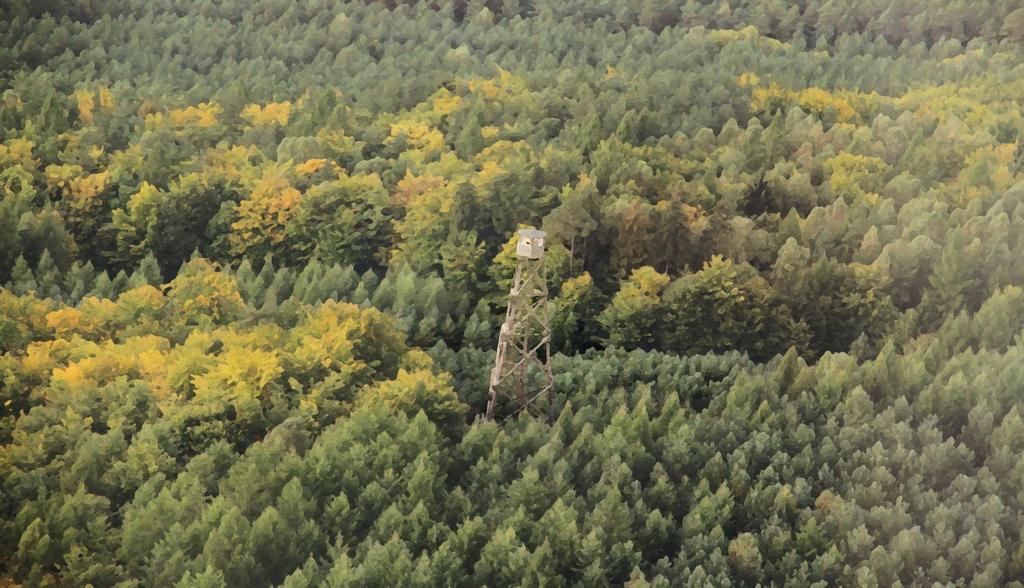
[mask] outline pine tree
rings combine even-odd
[[[59,281],[59,273],[48,250],[44,250],[38,261],[34,272],[39,296],[57,299],[61,299],[61,289]]]
[[[34,274],[29,267],[24,257],[19,255],[11,272],[11,281],[10,288],[15,294],[22,295],[34,292],[38,289]]]
[[[181,588],[191,587],[204,588],[225,588],[229,585],[225,581],[224,575],[218,570],[208,566],[203,572],[194,574],[189,570],[176,585]]]
[[[158,287],[162,282],[162,278],[156,258],[149,254],[142,259],[137,267],[130,277],[127,286],[129,288],[136,288],[144,285],[148,285]]]

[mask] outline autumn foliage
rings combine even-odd
[[[0,2],[0,586],[765,586],[1024,586],[1024,418],[1020,402],[1024,365],[1024,69],[1024,7],[1002,0],[629,1],[537,0],[403,2],[103,0]],[[493,350],[516,263],[514,232],[524,224],[546,230],[556,418],[483,421]]]

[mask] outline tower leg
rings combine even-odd
[[[550,336],[545,344],[545,362],[544,360],[547,391],[548,415],[548,422],[553,423],[556,417],[555,410],[553,376],[551,364]]]

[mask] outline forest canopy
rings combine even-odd
[[[573,0],[360,1],[14,0],[0,9],[0,586],[389,586],[1024,585],[1024,388],[1024,68],[1024,9],[1009,0],[768,0],[592,3]],[[489,372],[516,262],[514,232],[525,225],[545,229],[557,418],[483,419]]]

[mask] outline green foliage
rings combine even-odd
[[[665,299],[673,331],[668,336],[667,346],[684,354],[722,352],[731,349],[746,351],[754,360],[764,360],[791,347],[804,349],[808,337],[805,326],[795,320],[786,306],[775,301],[769,284],[749,264],[736,264],[731,261],[716,257],[706,264],[702,271],[680,278],[666,289]]]
[[[1024,8],[998,0],[617,2],[530,0],[421,2],[44,0],[0,3],[0,556],[0,584],[36,586],[427,586],[1024,585],[1021,383],[1024,379],[1024,119],[1021,113]],[[513,231],[526,224],[546,229],[557,419],[483,422],[493,348],[515,263]]]
[[[304,195],[287,230],[299,243],[296,248],[327,263],[364,265],[374,262],[378,251],[385,247],[390,230],[390,220],[383,212],[388,203],[387,194],[379,179],[374,176],[348,177],[319,184]]]
[[[216,305],[163,314],[197,278],[209,283],[217,273],[197,259],[166,293],[145,284],[110,300],[86,298],[77,309],[6,293],[9,320],[28,329],[9,341],[0,368],[17,404],[7,404],[2,507],[13,514],[0,525],[0,539],[13,555],[8,573],[18,582],[41,583],[58,578],[92,584],[413,585],[545,582],[571,584],[711,581],[732,583],[855,582],[868,576],[909,583],[921,575],[957,581],[968,574],[1007,584],[1019,572],[1012,564],[1020,530],[1003,524],[1019,506],[1013,475],[1023,426],[1013,387],[1021,367],[1019,340],[990,328],[994,318],[1021,314],[1019,288],[1002,290],[975,313],[951,318],[936,335],[885,348],[864,364],[841,352],[809,365],[795,354],[757,365],[739,352],[686,357],[619,349],[553,358],[560,415],[551,425],[525,418],[499,425],[472,418],[482,410],[491,355],[471,349],[408,351],[383,313],[331,300],[254,320],[219,312]],[[951,527],[928,527],[941,514]],[[716,269],[731,277],[744,272],[728,267]]]
[[[671,279],[667,276],[657,272],[652,268],[646,266],[633,271],[628,281],[625,282],[599,317],[600,322],[608,332],[608,342],[612,345],[650,349],[656,347],[659,330],[658,326],[664,315],[666,307],[662,294]]]
[[[394,380],[381,382],[362,391],[357,400],[358,404],[370,406],[377,405],[384,405],[395,411],[406,414],[411,417],[415,416],[419,411],[423,411],[429,419],[447,430],[457,429],[458,425],[464,421],[466,409],[445,377],[435,375],[427,370],[418,370],[411,372],[401,369]]]
[[[551,327],[554,348],[564,353],[585,349],[598,343],[600,339],[600,325],[596,319],[603,302],[602,294],[596,287],[589,273],[584,273],[563,282],[558,296],[553,300],[552,307]]]
[[[285,302],[289,277],[316,263],[384,274],[437,275],[447,296],[428,295],[426,309],[399,303],[397,313],[416,343],[489,344],[511,271],[506,245],[520,222],[548,229],[552,286],[589,274],[601,304],[576,304],[558,346],[575,353],[603,339],[618,345],[699,350],[727,348],[736,337],[681,345],[671,327],[631,334],[593,327],[620,312],[609,307],[634,269],[651,267],[677,281],[698,272],[717,256],[754,267],[809,337],[794,336],[786,319],[763,327],[746,349],[761,358],[794,344],[810,357],[837,351],[871,352],[879,349],[897,312],[917,312],[900,323],[909,337],[931,331],[961,310],[973,311],[997,289],[1020,282],[1024,267],[1009,254],[1018,244],[1021,167],[1014,145],[1024,126],[1013,102],[1020,82],[1003,67],[1017,57],[1002,28],[941,29],[927,17],[906,27],[906,38],[932,45],[893,45],[892,11],[849,9],[850,15],[813,2],[799,12],[744,3],[725,15],[691,2],[675,7],[587,11],[582,30],[573,15],[583,7],[524,3],[391,11],[388,6],[204,9],[202,19],[187,8],[122,0],[94,3],[77,26],[25,12],[7,24],[10,63],[35,63],[37,69],[3,73],[2,183],[0,279],[14,290],[74,302],[91,293],[114,297],[143,260],[153,258],[168,282],[195,251],[226,268],[274,257],[276,284],[262,284],[256,308]],[[137,24],[150,45],[118,37],[102,26],[103,14],[117,14]],[[356,22],[362,31],[387,26],[422,50],[352,34]],[[320,292],[306,281],[301,296],[375,301],[372,291]],[[620,40],[596,22],[671,33]],[[788,246],[809,251],[801,269],[775,271]],[[538,41],[535,28],[574,48],[575,64],[561,64],[563,52]],[[826,48],[841,76],[822,74],[817,60]],[[50,37],[102,51],[59,52]],[[167,13],[191,23],[183,28],[151,25]],[[300,24],[311,32],[281,42],[277,32]],[[952,19],[959,9],[930,6],[924,13]],[[649,66],[643,55],[687,55]],[[990,5],[985,9],[1013,23],[1018,14]],[[512,14],[524,17],[529,30],[512,27]],[[484,22],[508,35],[490,40]],[[250,10],[259,25],[241,26]],[[181,95],[163,90],[170,79]],[[238,46],[261,48],[237,55]]]

